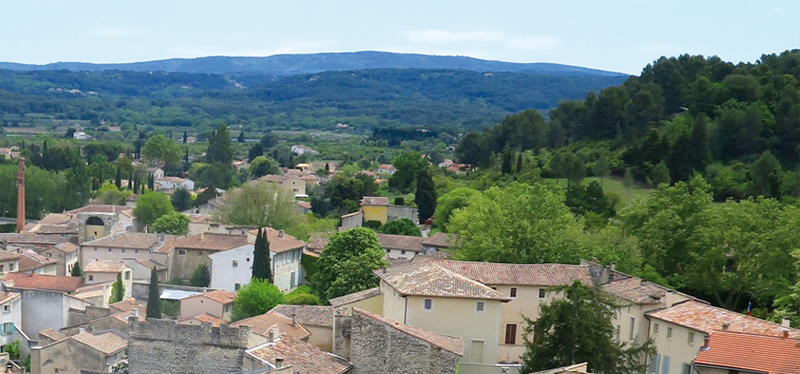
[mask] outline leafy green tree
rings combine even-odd
[[[192,196],[190,192],[184,188],[179,188],[170,196],[170,200],[172,205],[175,210],[179,212],[187,210],[191,208],[193,203]]]
[[[604,195],[602,188],[598,182],[594,181],[585,186],[578,182],[568,182],[568,186],[565,195],[565,203],[573,213],[585,215],[588,212],[599,214],[606,218],[612,217],[615,213],[612,205]]]
[[[2,352],[8,353],[9,355],[9,359],[16,361],[19,360],[21,351],[20,348],[20,342],[19,340],[15,340],[15,341],[11,343],[4,346]]]
[[[548,304],[542,305],[539,317],[534,321],[525,318],[527,323],[524,336],[526,350],[522,357],[522,372],[528,373],[573,364],[579,362],[588,362],[590,371],[608,374],[634,374],[644,372],[645,368],[642,358],[656,353],[651,340],[640,346],[632,346],[624,342],[618,342],[614,337],[615,329],[610,322],[619,307],[598,289],[582,285],[579,281],[575,281],[571,286],[563,288],[565,298],[555,299]],[[528,336],[533,336],[533,340],[529,340]]]
[[[302,285],[284,296],[284,304],[295,305],[319,305],[319,298],[315,295],[311,293],[312,291],[310,287]]]
[[[233,156],[230,134],[227,125],[220,125],[209,137],[209,143],[206,155],[206,158],[209,163],[220,163],[230,168],[232,162]]]
[[[83,272],[78,261],[73,266],[70,272],[70,275],[73,277],[83,277]]]
[[[161,134],[156,134],[149,138],[142,149],[142,154],[145,158],[154,162],[163,167],[175,166],[180,162],[181,156],[181,152],[177,143]]]
[[[432,179],[427,169],[423,169],[418,172],[417,177],[415,199],[418,209],[419,221],[424,222],[428,219],[433,216],[436,208],[436,190]]]
[[[153,191],[148,191],[137,198],[134,213],[137,218],[143,225],[150,226],[158,218],[174,211],[171,203],[168,197],[164,193]]]
[[[704,116],[700,116],[700,118],[694,123],[689,143],[689,152],[688,159],[691,169],[701,172],[705,170],[710,153],[707,135],[707,128],[706,121]]]
[[[605,178],[609,176],[611,171],[610,168],[610,163],[607,156],[605,152],[602,152],[599,156],[595,163],[594,167],[592,169],[593,173],[600,178],[600,186],[603,187],[603,183]]]
[[[122,188],[121,179],[121,173],[119,168],[117,166],[115,176],[115,184],[118,190]]]
[[[428,161],[422,157],[420,153],[416,152],[402,152],[391,161],[396,170],[389,180],[390,187],[397,189],[403,192],[409,192],[414,183],[417,179],[417,174],[428,167]]]
[[[249,175],[253,178],[258,178],[265,175],[270,174],[280,174],[280,167],[277,161],[269,157],[261,155],[255,158],[251,163],[248,171]]]
[[[251,147],[248,152],[248,161],[251,162],[256,158],[259,156],[263,155],[263,148],[260,142],[258,143],[254,143]]]
[[[324,304],[329,299],[364,290],[377,286],[377,278],[373,275],[372,271],[389,265],[383,261],[384,251],[380,246],[373,231],[365,228],[356,227],[352,229],[338,233],[332,236],[316,263],[317,269],[312,279],[312,288]]]
[[[148,291],[148,296],[146,312],[146,318],[161,318],[160,296],[160,292],[159,283],[157,272],[154,266],[151,271],[149,286]]]
[[[254,246],[252,274],[253,279],[265,280],[272,282],[269,245],[267,234],[267,228],[263,229],[259,228],[257,234]]]
[[[201,263],[194,269],[190,277],[190,285],[197,287],[208,287],[210,280],[210,273],[207,264]]]
[[[117,273],[116,281],[112,284],[112,289],[111,294],[109,300],[109,305],[123,300],[125,291],[124,286],[122,280],[121,273]]]
[[[106,204],[119,205],[124,205],[127,197],[131,195],[131,191],[121,191],[117,189],[117,187],[109,182],[105,182],[100,188],[97,192],[95,199],[98,203]]]
[[[422,236],[420,229],[409,219],[405,218],[402,219],[390,221],[383,225],[378,228],[377,231],[382,234],[402,235],[413,236]]]
[[[752,194],[755,196],[776,197],[779,195],[780,185],[781,167],[779,161],[774,157],[770,151],[765,151],[752,165],[750,169],[750,173],[752,181]]]
[[[655,187],[661,184],[669,184],[671,180],[670,177],[670,172],[665,163],[662,161],[655,166],[650,172],[650,180]]]
[[[153,222],[151,227],[154,232],[175,235],[183,235],[188,233],[189,218],[185,215],[175,211],[162,215]]]
[[[566,263],[576,263],[582,258],[587,258],[588,252],[583,243],[583,226],[564,204],[564,198],[557,188],[541,184],[531,185],[520,183],[513,183],[504,188],[493,187],[483,192],[464,208],[456,210],[451,217],[448,231],[458,235],[454,256],[462,260],[519,263],[541,263],[545,262]]]
[[[264,280],[252,279],[249,284],[239,289],[235,300],[231,319],[235,321],[266,313],[277,305],[283,303],[283,296],[278,288],[265,279]]]
[[[262,182],[245,183],[240,188],[229,191],[217,212],[216,217],[222,222],[240,225],[249,225],[263,227],[270,226],[280,230],[284,230],[301,221],[302,217],[291,194],[285,190],[273,184]]]
[[[436,208],[434,214],[434,224],[438,227],[446,230],[452,214],[457,209],[466,207],[469,203],[471,201],[480,195],[480,192],[474,189],[467,187],[458,187],[438,197]]]

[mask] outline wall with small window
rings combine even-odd
[[[657,354],[648,359],[648,368],[647,373],[668,374],[682,374],[686,364],[690,364],[697,354],[702,344],[704,334],[703,332],[691,329],[662,320],[651,318],[650,321],[649,336],[653,339]]]

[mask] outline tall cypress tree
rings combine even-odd
[[[187,138],[188,136],[187,131],[184,131],[183,138],[183,143],[186,144],[187,142]]]
[[[415,201],[418,207],[419,222],[423,222],[432,217],[436,207],[436,194],[432,178],[429,174],[427,169],[423,169],[418,173],[417,180],[417,188],[415,197]]]
[[[262,280],[266,279],[267,264],[268,258],[265,259],[264,253],[265,255],[264,241],[262,235],[262,229],[259,227],[256,237],[254,245],[253,261],[252,274],[252,278]]]
[[[521,151],[519,154],[518,152],[517,163],[517,173],[519,173],[522,171],[523,167],[523,156]]]
[[[148,179],[148,188],[152,191],[156,190],[155,189],[154,186],[154,176],[153,174],[149,174]]]
[[[264,248],[265,265],[266,275],[266,279],[268,279],[270,283],[273,283],[273,276],[271,270],[271,261],[269,247],[270,245],[268,239],[267,232],[267,228],[263,232],[262,244]]]
[[[151,270],[150,283],[148,293],[148,299],[146,311],[146,318],[161,318],[160,307],[160,296],[158,276],[154,266]]]
[[[117,167],[115,177],[115,184],[118,189],[121,189],[121,176],[119,167]]]

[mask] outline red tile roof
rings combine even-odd
[[[246,353],[274,367],[277,359],[283,359],[283,366],[291,366],[291,372],[301,374],[339,374],[348,372],[353,366],[341,357],[325,352],[318,348],[304,341],[300,341],[285,334],[281,334],[275,342],[269,342],[246,351]]]
[[[21,252],[20,254],[18,270],[21,272],[28,271],[32,271],[39,268],[52,264],[57,263],[58,260],[50,258],[46,256],[40,255],[29,249]]]
[[[23,289],[31,289],[55,291],[66,292],[73,292],[83,286],[83,277],[70,277],[34,274],[14,273],[9,273],[3,278],[2,282],[5,287]]]
[[[373,273],[402,295],[462,298],[508,301],[507,297],[483,284],[457,273],[428,262],[411,262],[373,271]]]
[[[460,261],[429,257],[415,257],[413,262],[429,262],[463,275],[469,278],[487,285],[521,285],[544,286],[550,287],[570,285],[576,280],[587,286],[593,286],[593,279],[588,266],[564,264],[518,264]]]
[[[234,302],[236,294],[232,292],[223,290],[216,290],[212,291],[203,293],[190,296],[184,299],[188,299],[200,297],[204,297],[222,304],[226,304]]]
[[[714,331],[709,335],[708,347],[700,350],[693,363],[699,366],[719,367],[729,370],[735,370],[750,371],[768,374],[795,374],[800,373],[800,342],[796,339],[722,331]]]
[[[178,319],[178,323],[185,324],[193,324],[191,323],[197,324],[197,322],[208,322],[212,324],[212,327],[219,327],[222,323],[226,323],[223,319],[207,313],[197,315]]]
[[[387,206],[389,205],[389,201],[388,197],[364,197],[361,201],[361,205],[364,206]]]
[[[269,251],[275,253],[280,253],[305,247],[306,243],[282,231],[267,227],[267,236],[269,244]],[[257,234],[258,229],[248,231],[248,233],[254,236]]]
[[[423,249],[423,237],[401,235],[381,234],[377,234],[377,238],[381,247],[385,249],[405,250],[415,252],[421,252]]]
[[[252,332],[267,337],[270,330],[277,326],[279,331],[300,340],[305,339],[310,336],[310,332],[300,323],[296,321],[293,325],[291,318],[280,313],[271,311],[264,314],[258,315],[237,321],[230,326],[235,327],[246,326],[250,328]]]
[[[441,232],[438,232],[433,235],[427,238],[423,238],[422,243],[425,246],[431,246],[445,248],[449,248],[454,241],[456,234],[449,234]]]
[[[784,330],[787,329],[791,338],[800,338],[800,332],[796,329],[786,328],[779,324],[705,304],[694,300],[689,300],[674,305],[668,308],[660,309],[645,313],[651,318],[655,318],[706,333],[710,333],[715,330],[722,330],[724,323],[728,325],[727,330],[733,332],[741,332],[755,334],[775,336],[781,336]]]
[[[601,286],[603,291],[634,303],[639,304],[659,304],[667,293],[667,289],[654,283],[643,280],[639,278],[629,278],[625,279],[615,280]]]
[[[121,273],[126,266],[123,262],[115,261],[107,261],[95,260],[97,261],[92,261],[86,264],[84,271],[87,272],[117,273]]]
[[[443,335],[430,331],[403,324],[386,317],[359,309],[354,307],[353,312],[354,316],[358,315],[372,319],[395,329],[406,334],[434,345],[454,354],[463,356],[464,344],[463,338]]]
[[[81,245],[84,247],[106,247],[121,248],[144,249],[150,249],[160,244],[161,238],[159,234],[145,233],[126,233],[118,233],[110,235],[97,239],[85,242]]]
[[[329,303],[335,308],[350,304],[355,302],[367,299],[380,295],[381,293],[379,287],[373,288],[357,292],[346,295],[331,299],[329,299]]]

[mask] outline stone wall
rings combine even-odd
[[[88,306],[83,310],[71,308],[68,311],[67,326],[72,326],[85,324],[96,319],[101,318],[107,316],[111,314],[109,308],[92,306]]]
[[[444,350],[437,346],[401,331],[380,321],[365,316],[359,313],[353,313],[351,319],[350,338],[350,360],[354,366],[352,374],[383,373],[410,374],[414,373],[447,374],[455,374],[461,356]]]
[[[217,328],[208,323],[200,325],[184,325],[168,320],[152,319],[142,322],[131,319],[129,323],[130,331],[128,349],[129,372],[132,374],[145,373],[219,373],[236,372],[241,370],[244,353],[249,345],[250,330],[246,327],[234,328],[223,325]]]

